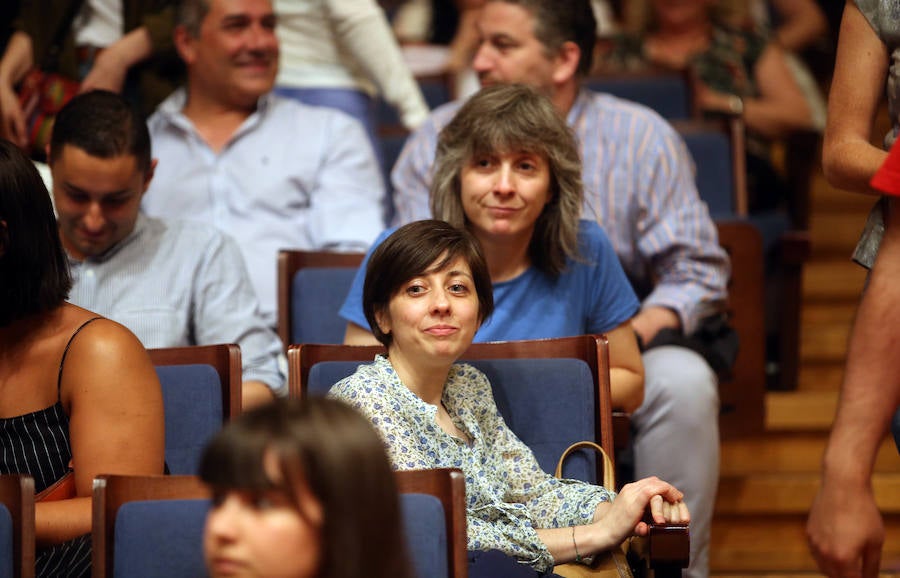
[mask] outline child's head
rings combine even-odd
[[[395,481],[380,438],[366,419],[341,402],[320,398],[302,400],[281,400],[248,412],[227,425],[209,444],[201,461],[200,476],[213,490],[214,502],[205,530],[204,549],[211,576],[220,576],[236,570],[268,576],[301,577],[408,576]]]

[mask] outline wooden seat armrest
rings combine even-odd
[[[633,538],[628,558],[632,558],[632,567],[647,568],[655,578],[681,578],[683,569],[688,567],[690,559],[690,537],[689,524],[657,524],[650,522],[648,536]]]

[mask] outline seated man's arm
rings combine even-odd
[[[361,124],[348,116],[330,111],[322,111],[318,114],[327,114],[329,118],[323,123],[318,145],[321,149],[318,173],[311,196],[310,235],[317,248],[324,250],[353,251],[365,251],[385,227],[385,190],[379,167],[368,138]]]
[[[283,348],[277,334],[265,324],[259,310],[258,300],[239,249],[231,238],[216,231],[206,247],[205,254],[195,277],[195,284],[192,325],[197,345],[235,343],[241,347],[243,383],[242,405],[246,408],[271,400],[275,396],[287,396],[286,378],[283,369]]]
[[[651,268],[655,281],[654,290],[644,299],[640,312],[635,316],[634,325],[644,343],[649,343],[661,328],[680,326],[687,335],[693,333],[704,317],[722,310],[727,297],[727,283],[730,267],[727,255],[718,242],[717,232],[706,205],[702,202],[696,189],[690,156],[681,138],[669,126],[661,124],[651,125],[648,137],[655,144],[647,148],[640,165],[645,167],[640,176],[639,190],[644,192],[640,200],[645,217],[638,225],[637,239],[638,249]]]

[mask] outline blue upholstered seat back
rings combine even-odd
[[[682,135],[696,166],[696,181],[699,194],[702,200],[707,203],[712,218],[729,217],[735,215],[735,202],[734,179],[732,163],[732,149],[728,135],[721,131],[711,129],[707,131],[692,131]]]
[[[691,103],[690,90],[686,79],[679,74],[669,74],[651,75],[611,76],[590,77],[584,80],[586,87],[596,92],[606,93],[647,106],[665,118],[670,120],[691,118]]]
[[[291,343],[315,343],[338,344],[343,342],[347,322],[338,316],[338,312],[349,290],[356,272],[355,268],[334,267],[330,268],[307,267],[298,270],[292,281],[291,292],[292,330]]]
[[[548,359],[498,359],[467,361],[487,374],[499,411],[512,431],[532,450],[543,470],[552,473],[562,452],[574,441],[595,440],[595,416],[594,411],[595,387],[590,368],[582,360],[552,358]],[[353,373],[360,362],[324,362],[312,366],[308,380],[308,392],[313,395],[324,395],[334,383]],[[567,477],[594,482],[596,478],[595,457],[591,452],[578,452],[567,460],[563,473]]]
[[[4,505],[0,503],[0,578],[14,578],[14,565],[15,553],[14,548],[16,538],[12,519],[9,509]]]
[[[447,539],[444,509],[439,499],[432,495],[409,493],[400,495],[400,503],[406,541],[416,575],[420,578],[448,578]]]
[[[156,367],[162,387],[165,415],[165,458],[171,474],[180,475],[193,475],[197,473],[200,457],[207,442],[224,424],[224,414],[222,400],[222,388],[218,373],[210,365],[173,365]]]
[[[114,535],[114,578],[199,578],[207,576],[203,556],[202,539],[205,520],[210,507],[210,501],[202,499],[184,500],[162,500],[130,502],[122,505],[117,512]]]

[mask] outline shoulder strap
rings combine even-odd
[[[80,333],[83,328],[94,321],[103,318],[99,316],[97,316],[86,321],[77,328],[70,337],[66,345],[60,361],[58,373],[57,390],[58,402],[59,399],[63,369],[65,360],[71,345],[76,336]]]

